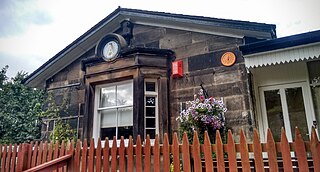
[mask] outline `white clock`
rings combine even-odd
[[[101,58],[106,61],[112,61],[121,56],[121,52],[127,48],[127,43],[125,39],[120,35],[115,33],[110,33],[112,34],[108,34],[98,41],[95,51],[95,55],[100,58]]]
[[[114,40],[107,42],[103,48],[102,53],[103,57],[107,60],[111,60],[115,58],[118,54],[120,50],[119,44],[115,41]]]

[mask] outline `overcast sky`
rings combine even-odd
[[[0,0],[0,67],[9,65],[8,75],[13,76],[19,71],[32,72],[94,25],[113,11],[119,6],[125,8],[129,8],[192,15],[256,22],[272,24],[276,24],[278,37],[280,37],[317,30],[320,30],[320,0],[214,0],[196,0],[191,1],[173,0],[163,0],[159,1],[145,0],[92,0],[88,1],[76,0]]]

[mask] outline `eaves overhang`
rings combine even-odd
[[[133,23],[138,24],[170,28],[190,31],[234,37],[241,38],[245,36],[255,37],[263,39],[271,39],[276,37],[275,26],[271,24],[257,23],[244,21],[230,20],[206,17],[158,12],[122,8],[118,8],[66,47],[46,62],[27,77],[23,82],[28,86],[42,88],[45,86],[45,81],[67,66],[86,52],[94,47],[99,39],[105,35],[116,31],[120,27],[120,23],[124,20],[129,20]]]
[[[281,38],[259,42],[241,46],[239,48],[242,54],[245,59],[245,64],[248,69],[253,68],[279,64],[288,63],[306,60],[320,59],[320,30],[296,35]]]

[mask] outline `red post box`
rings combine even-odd
[[[175,78],[183,77],[183,61],[181,60],[176,61],[172,62],[172,77]]]

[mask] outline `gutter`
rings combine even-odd
[[[309,32],[290,36],[275,39],[262,41],[245,45],[239,46],[239,48],[243,55],[248,55],[263,52],[281,49],[292,47],[319,42],[320,42],[320,30],[316,30],[318,31]]]

